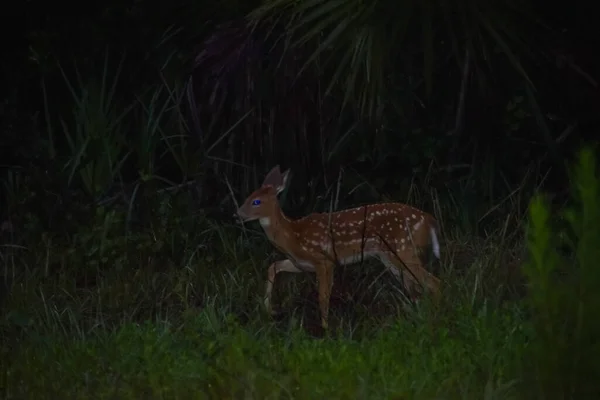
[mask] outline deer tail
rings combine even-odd
[[[436,258],[440,259],[440,246],[438,238],[438,224],[437,223],[431,225],[430,230],[431,244],[433,253],[436,257]]]

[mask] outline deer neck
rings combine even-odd
[[[294,239],[294,233],[291,222],[284,214],[279,206],[277,205],[269,217],[264,217],[259,219],[260,224],[270,240],[274,245],[282,250],[288,249],[290,241]]]

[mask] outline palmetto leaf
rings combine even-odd
[[[543,27],[526,8],[527,1],[499,0],[374,0],[369,2],[362,0],[274,0],[266,2],[248,16],[255,23],[283,16],[289,21],[286,34],[293,46],[312,45],[313,52],[306,60],[306,64],[322,63],[329,75],[328,92],[336,88],[343,88],[346,102],[351,100],[368,116],[373,117],[391,89],[389,83],[391,78],[397,82],[399,76],[417,78],[424,82],[424,93],[427,97],[433,91],[435,73],[450,54],[454,56],[458,67],[465,61],[463,56],[468,48],[476,66],[487,64],[491,71],[493,50],[499,50],[507,59],[514,70],[530,83],[530,79],[521,63],[521,57],[531,55],[529,49],[534,48],[528,41],[530,26]],[[416,77],[414,71],[421,71]]]

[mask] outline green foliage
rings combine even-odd
[[[125,149],[125,138],[122,121],[124,115],[128,112],[128,107],[121,111],[117,111],[121,105],[115,102],[115,88],[119,73],[119,69],[113,82],[109,82],[106,60],[100,82],[84,82],[77,70],[77,76],[78,80],[76,89],[64,74],[65,81],[73,97],[74,103],[72,121],[67,121],[61,118],[62,131],[72,155],[66,163],[65,168],[69,186],[77,175],[90,196],[95,197],[104,193],[107,189],[120,175],[120,170],[127,156]],[[54,143],[51,121],[48,122],[49,143]],[[49,115],[49,104],[46,98],[46,114]]]
[[[425,303],[411,315],[400,310],[396,288],[371,265],[347,269],[337,276],[331,314],[333,333],[324,339],[315,338],[314,324],[318,319],[312,280],[303,275],[278,277],[277,297],[284,313],[273,322],[264,312],[261,305],[267,261],[258,244],[266,245],[262,235],[216,224],[205,218],[182,215],[192,199],[184,193],[155,196],[142,229],[126,229],[127,209],[98,207],[93,214],[72,222],[68,230],[27,235],[27,250],[4,248],[2,276],[12,279],[0,313],[3,398],[58,397],[147,398],[282,398],[363,398],[588,398],[596,393],[599,322],[594,316],[599,306],[597,260],[599,215],[596,202],[600,187],[591,151],[583,151],[573,175],[573,202],[558,220],[541,196],[531,202],[528,248],[531,257],[524,270],[528,279],[527,293],[519,293],[518,285],[506,278],[511,260],[505,256],[517,249],[504,227],[482,242],[459,231],[447,229],[440,275],[445,279],[444,302],[437,308]],[[300,305],[289,299],[302,298],[302,293],[310,293]],[[468,248],[473,256],[460,255]],[[39,230],[39,224],[27,229]]]
[[[357,341],[342,335],[334,339],[316,340],[298,331],[283,335],[275,329],[260,329],[258,325],[242,327],[236,320],[209,306],[178,326],[165,322],[158,323],[125,324],[111,332],[105,331],[79,339],[51,336],[29,339],[26,346],[13,353],[9,372],[10,379],[4,387],[5,397],[29,398],[42,393],[49,397],[86,398],[92,394],[96,398],[191,398],[271,398],[288,397],[308,399],[324,396],[331,398],[388,398],[392,397],[427,398],[446,396],[457,398],[480,397],[484,392],[505,398],[513,392],[503,366],[513,357],[524,337],[512,328],[514,322],[510,312],[477,316],[474,321],[455,315],[458,319],[447,319],[437,327],[425,324],[415,327],[403,320],[365,340]],[[17,382],[31,382],[23,386]]]
[[[525,366],[535,384],[532,394],[544,399],[561,398],[592,398],[598,396],[600,345],[597,340],[600,335],[600,322],[597,317],[600,304],[600,271],[598,264],[600,253],[600,180],[597,174],[596,159],[592,150],[588,148],[582,151],[572,175],[572,189],[573,201],[570,207],[560,213],[558,217],[564,219],[564,223],[559,223],[547,201],[539,195],[532,200],[530,211],[529,245],[531,260],[524,269],[529,278],[530,286],[531,321],[534,334]],[[566,255],[561,250],[566,249]]]
[[[379,1],[374,3],[350,0],[297,1],[285,0],[266,1],[249,15],[254,23],[284,18],[287,23],[286,38],[294,48],[311,43],[312,50],[306,59],[304,68],[313,63],[319,64],[329,71],[326,93],[344,88],[344,103],[351,102],[365,115],[377,119],[383,117],[382,108],[397,104],[396,92],[419,93],[427,98],[432,94],[437,71],[450,67],[444,60],[453,57],[456,65],[473,64],[480,74],[485,75],[491,70],[491,55],[501,52],[512,68],[525,80],[530,81],[519,59],[533,56],[529,46],[535,36],[523,25],[523,21],[543,32],[542,26],[530,12],[528,2],[500,1],[469,2],[457,1]],[[413,76],[416,82],[408,82],[404,76]]]
[[[525,100],[523,82],[512,75],[528,58],[522,44],[539,32],[539,23],[522,25],[521,17],[528,14],[527,3],[499,2],[414,2],[364,4],[354,1],[291,2],[281,0],[264,2],[245,19],[238,18],[259,5],[255,2],[187,3],[138,2],[130,7],[114,3],[98,7],[71,24],[58,15],[49,16],[46,30],[31,32],[30,69],[36,69],[35,93],[39,91],[37,76],[41,71],[44,96],[43,134],[24,150],[27,162],[41,153],[53,179],[69,181],[69,189],[84,189],[88,196],[102,203],[122,194],[134,212],[143,186],[176,187],[194,180],[202,189],[202,200],[212,206],[229,202],[230,192],[222,177],[227,177],[234,195],[249,192],[258,169],[286,161],[298,173],[299,188],[311,184],[315,193],[329,190],[327,177],[342,168],[355,169],[361,174],[372,171],[385,183],[377,186],[378,193],[403,192],[411,179],[428,180],[430,174],[439,182],[460,185],[459,181],[471,178],[464,168],[452,178],[444,174],[446,160],[462,152],[457,163],[474,162],[474,171],[485,167],[489,157],[495,157],[493,170],[514,170],[510,184],[516,184],[529,165],[482,151],[474,135],[445,135],[455,127],[461,67],[470,63],[473,76],[464,78],[490,90],[497,80],[479,81],[498,59],[509,62],[513,68],[494,68],[501,89],[492,88],[499,99],[524,99],[515,109],[494,108],[498,116],[519,137],[518,148],[538,145],[522,136],[534,131],[526,125],[546,116]],[[472,190],[484,197],[494,190],[504,190],[503,178],[485,176],[479,181],[492,182]],[[501,132],[486,132],[485,136],[496,136],[511,152],[516,146]],[[71,37],[82,38],[75,48],[60,47]],[[221,183],[208,188],[205,182],[214,171]],[[479,92],[463,93],[471,103],[480,104]],[[362,109],[378,114],[374,123],[356,111]],[[131,27],[126,34],[114,29],[115,25]],[[394,167],[398,172],[392,177],[380,175]],[[343,108],[353,98],[357,107]],[[65,171],[52,169],[57,161]],[[296,200],[307,193],[292,193]],[[531,154],[526,154],[524,163],[531,162]],[[470,154],[483,154],[472,161]],[[122,59],[106,55],[123,54]]]
[[[456,113],[444,93],[456,98],[459,69],[471,63],[478,75],[503,58],[524,78],[520,30],[504,2],[407,2],[392,4],[345,1],[292,2],[284,0],[267,3],[251,16],[264,23],[248,27],[245,20],[235,21],[257,4],[232,2],[181,8],[181,3],[103,5],[99,15],[77,18],[71,26],[55,16],[48,17],[49,31],[31,32],[31,62],[42,71],[43,106],[32,105],[31,121],[43,108],[45,130],[35,126],[20,150],[25,160],[2,175],[6,202],[0,226],[0,398],[450,398],[583,397],[595,391],[598,323],[594,317],[598,302],[598,182],[591,153],[583,152],[574,176],[574,202],[558,222],[541,198],[531,204],[529,292],[524,294],[519,274],[521,207],[538,177],[529,163],[513,168],[514,159],[464,145],[468,140],[445,134]],[[344,165],[349,179],[340,181],[334,196],[346,205],[384,198],[405,201],[435,212],[444,230],[444,257],[436,272],[445,279],[445,301],[438,309],[426,303],[410,315],[402,309],[399,289],[377,265],[339,270],[330,313],[335,334],[320,340],[313,276],[278,276],[276,299],[283,313],[273,320],[262,312],[262,299],[269,247],[261,233],[213,220],[199,204],[198,196],[213,208],[226,201],[227,218],[232,213],[231,197],[251,191],[263,165],[279,161],[314,167],[305,180],[313,183],[303,199],[327,210],[334,192],[327,173]],[[530,85],[515,79],[501,96],[507,99],[499,118],[514,137],[543,114],[532,99]],[[477,155],[459,176],[446,175],[437,162],[457,149]],[[200,42],[198,34],[208,35],[195,62],[194,86],[185,86],[191,52],[189,41]],[[75,63],[62,45],[69,37],[81,38]],[[498,161],[507,162],[513,173],[527,171],[526,178],[508,179]],[[205,186],[211,168],[228,180]],[[1,117],[4,133],[20,133]],[[514,156],[515,146],[502,135],[501,142]],[[376,126],[365,123],[364,114],[378,117]],[[128,36],[113,28],[119,24],[131,28]],[[108,54],[125,54],[114,66]],[[459,68],[442,63],[453,55]],[[359,116],[342,107],[353,102]],[[416,110],[426,109],[430,116],[420,118]],[[444,82],[436,71],[449,72]],[[408,38],[419,37],[416,48]]]

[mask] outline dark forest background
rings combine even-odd
[[[447,361],[434,361],[445,378],[456,367],[457,380],[423,382],[423,390],[397,396],[431,396],[447,391],[463,398],[498,389],[523,371],[533,371],[538,397],[569,392],[591,374],[561,381],[552,378],[573,367],[556,360],[528,358],[548,367],[546,375],[531,366],[514,367],[522,355],[482,367],[477,361],[452,364],[466,352],[480,354],[520,334],[527,313],[521,308],[504,317],[505,304],[527,296],[521,266],[529,258],[525,230],[532,195],[547,192],[551,211],[572,204],[573,175],[569,172],[581,148],[596,145],[600,128],[600,34],[592,2],[552,3],[528,0],[435,0],[377,1],[341,0],[197,1],[111,0],[89,3],[21,1],[2,11],[2,78],[0,89],[0,236],[2,240],[0,298],[4,358],[16,360],[12,372],[23,378],[44,375],[44,390],[72,372],[45,375],[57,354],[37,342],[43,335],[87,338],[90,332],[115,330],[124,324],[161,320],[176,325],[213,307],[213,314],[197,327],[210,337],[228,334],[229,315],[249,331],[268,322],[258,316],[270,248],[258,229],[242,230],[232,219],[237,205],[261,183],[266,172],[276,165],[292,171],[290,186],[281,197],[282,208],[291,216],[379,201],[404,201],[434,214],[441,221],[445,255],[437,272],[455,283],[444,321],[466,335],[460,341],[442,340],[448,346]],[[387,318],[399,307],[390,288],[372,289],[375,272],[337,275],[333,315],[348,315],[354,328],[364,318]],[[219,398],[238,397],[247,388],[215,367],[196,388]],[[311,285],[298,286],[285,279],[286,306],[316,319],[316,295]],[[432,331],[403,331],[406,342],[443,331],[439,313],[419,326]],[[465,347],[479,341],[479,319],[490,306],[490,341],[476,350]],[[133,327],[113,342],[124,349],[141,340]],[[510,352],[502,347],[497,354],[521,354],[530,335],[524,332]],[[1,380],[4,394],[34,393]],[[563,255],[574,251],[538,236],[538,240]],[[540,232],[557,217],[537,214]],[[250,343],[238,338],[218,348],[243,348]],[[257,397],[266,396],[273,387],[254,382]],[[31,362],[36,345],[45,349],[46,359]],[[243,353],[224,362],[230,368],[249,357]],[[296,392],[297,397],[313,398],[325,392]],[[379,344],[384,357],[394,345],[384,341]],[[304,360],[308,370],[324,363]],[[592,387],[578,386],[582,393],[592,393]]]
[[[344,2],[339,3],[317,2],[292,6],[293,2],[245,3],[162,2],[138,1],[78,5],[23,2],[19,11],[9,11],[3,68],[2,135],[2,167],[32,180],[29,185],[60,185],[68,175],[67,191],[83,189],[93,199],[130,189],[139,182],[175,185],[192,181],[198,190],[202,207],[232,207],[226,176],[239,197],[249,192],[268,168],[278,163],[294,172],[290,206],[301,214],[336,181],[342,168],[350,184],[367,180],[378,195],[393,193],[413,179],[432,188],[464,189],[474,204],[520,184],[528,173],[537,179],[549,172],[545,184],[550,191],[565,194],[564,163],[584,141],[592,140],[598,127],[597,29],[585,4],[565,10],[531,2],[405,2],[400,4]],[[112,146],[113,161],[101,161],[94,182],[82,183],[77,169],[103,158],[103,145]],[[101,120],[115,116],[117,124]]]

